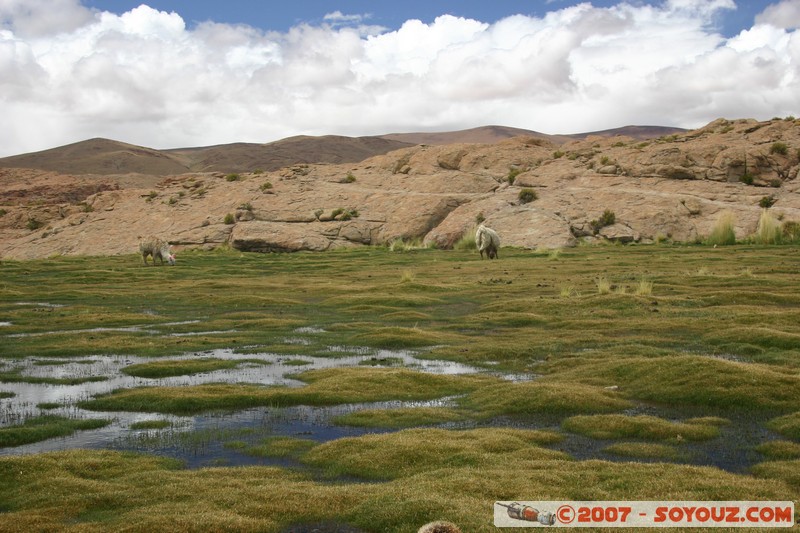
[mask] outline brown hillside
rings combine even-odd
[[[189,169],[174,158],[160,151],[108,139],[96,138],[46,150],[3,158],[0,158],[0,168],[29,168],[54,171],[66,174],[127,174],[134,173],[154,175],[164,175],[184,173]]]
[[[137,146],[106,139],[93,139],[43,151],[8,157],[0,159],[0,168],[26,168],[55,171],[66,174],[85,175],[132,175],[165,176],[194,171],[203,172],[250,172],[256,170],[272,171],[289,165],[301,163],[338,163],[357,162],[373,156],[408,146],[408,143],[373,137],[360,137],[324,136],[320,137],[298,136],[266,144],[236,143],[205,147],[159,150]]]
[[[437,145],[444,145],[458,143],[493,143],[519,136],[534,137],[556,143],[562,142],[567,139],[561,136],[549,135],[531,130],[499,126],[486,126],[451,132],[433,132],[397,133],[382,135],[381,138],[414,144]]]
[[[493,143],[520,136],[529,137],[546,140],[556,144],[561,144],[568,141],[584,139],[590,136],[612,137],[617,136],[624,136],[642,140],[651,139],[674,134],[685,133],[689,130],[671,127],[651,126],[632,126],[582,133],[559,135],[552,135],[530,130],[501,126],[487,126],[449,132],[434,132],[394,133],[381,136],[382,138],[406,142],[413,144],[444,145],[458,143]]]
[[[764,121],[719,119],[697,130],[646,141],[632,138],[592,136],[559,144],[530,136],[518,136],[495,143],[476,144],[414,145],[354,163],[296,164],[273,171],[241,173],[239,179],[229,181],[222,172],[195,172],[167,176],[154,186],[106,190],[93,188],[86,177],[16,169],[2,172],[0,196],[0,258],[33,259],[57,254],[98,255],[135,253],[138,235],[157,233],[177,246],[210,248],[225,245],[244,251],[330,250],[336,247],[385,244],[398,239],[418,239],[447,249],[481,220],[499,232],[503,247],[556,248],[583,242],[650,242],[661,239],[692,243],[707,238],[722,214],[731,218],[737,239],[745,239],[756,233],[765,205],[776,223],[794,232],[800,223],[800,121],[792,119]],[[609,225],[598,224],[607,210],[616,215]]]
[[[499,126],[486,126],[453,132],[405,133],[363,137],[325,136],[296,136],[265,144],[249,143],[235,143],[210,146],[159,150],[107,139],[96,138],[42,151],[0,158],[0,168],[29,168],[76,175],[116,176],[115,180],[121,184],[152,181],[143,176],[164,176],[192,172],[215,172],[238,173],[258,170],[271,171],[295,164],[328,163],[352,163],[412,145],[442,145],[458,143],[492,143],[519,136],[531,137],[559,143],[592,135],[606,136],[623,135],[643,139],[685,131],[676,129],[647,126],[633,126],[585,134],[563,135],[549,135],[529,130]]]
[[[590,132],[578,134],[571,134],[563,137],[574,139],[584,139],[590,136],[610,137],[621,136],[629,137],[640,140],[654,139],[659,137],[686,133],[688,130],[681,128],[657,126],[641,126],[631,125],[618,128]]]
[[[295,164],[306,163],[339,163],[358,162],[370,157],[408,146],[407,143],[374,137],[359,137],[355,138],[339,136],[297,136],[265,144],[238,143],[199,148],[165,150],[164,152],[185,162],[186,166],[193,171],[250,172],[257,170],[271,171]]]

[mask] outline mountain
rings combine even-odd
[[[184,173],[189,169],[175,158],[161,151],[107,139],[95,138],[63,146],[42,151],[8,157],[0,159],[0,168],[28,168],[55,171],[66,174],[124,174],[133,173],[155,175],[167,175]]]
[[[719,119],[699,129],[643,141],[629,137],[595,135],[559,143],[522,135],[492,143],[414,144],[357,162],[296,164],[273,170],[239,172],[234,180],[221,171],[193,171],[161,177],[135,175],[143,181],[121,185],[113,175],[66,175],[47,170],[0,168],[0,259],[37,259],[55,255],[108,255],[136,253],[138,235],[159,234],[179,249],[227,246],[247,252],[318,251],[415,239],[447,249],[482,221],[500,233],[502,245],[533,249],[559,248],[583,242],[650,242],[666,239],[678,242],[702,242],[724,220],[729,220],[738,240],[754,236],[765,213],[797,239],[800,218],[800,120],[786,118],[767,121]],[[229,146],[159,152],[108,141],[94,140],[61,150],[96,163],[99,153],[118,161],[146,160],[185,168],[231,164],[222,159]],[[296,154],[300,147],[321,158],[361,157],[359,150],[385,150],[390,140],[299,137],[272,145],[272,154]],[[349,155],[326,150],[332,146],[349,147]],[[251,159],[245,166],[268,163],[265,159]],[[64,152],[52,161],[68,162]],[[247,145],[240,145],[243,154],[253,153]]]
[[[492,143],[519,136],[533,137],[547,140],[558,144],[568,139],[566,137],[546,134],[531,130],[492,125],[462,130],[446,132],[393,133],[380,136],[383,138],[412,144],[441,145],[459,143]]]
[[[584,139],[590,136],[611,137],[620,136],[629,137],[640,140],[652,139],[666,136],[686,133],[688,130],[682,128],[658,126],[644,126],[631,125],[623,127],[577,134],[571,134],[562,136],[573,139]]]
[[[536,131],[500,126],[485,126],[465,130],[446,132],[397,133],[378,136],[350,137],[330,135],[324,136],[296,136],[268,143],[235,143],[210,146],[159,150],[107,139],[96,138],[42,151],[0,158],[0,168],[27,168],[53,171],[65,174],[86,175],[120,175],[135,174],[151,176],[165,176],[193,172],[214,172],[237,173],[259,170],[270,171],[297,164],[326,163],[338,164],[359,162],[371,157],[414,145],[444,145],[458,143],[492,143],[519,136],[532,137],[559,144],[575,139],[583,139],[590,135],[608,136],[623,135],[641,139],[686,132],[682,129],[651,126],[632,126],[590,133],[567,135],[548,135]]]
[[[612,137],[619,136],[625,136],[640,140],[656,138],[668,135],[686,133],[686,129],[672,127],[631,125],[612,129],[572,134],[552,135],[530,130],[501,126],[492,125],[450,132],[433,132],[397,133],[382,135],[382,138],[405,142],[413,144],[440,145],[459,143],[493,143],[514,137],[523,136],[547,140],[555,144],[561,144],[571,140],[585,139],[590,136]]]
[[[316,137],[308,136],[296,136],[265,144],[237,143],[198,148],[191,148],[164,150],[164,153],[182,161],[188,170],[202,172],[212,171],[231,172],[247,172],[257,170],[270,171],[296,164],[323,163],[332,163],[336,164],[361,161],[373,156],[410,146],[408,143],[375,137],[350,137],[329,135]]]
[[[96,138],[42,151],[8,157],[0,159],[0,168],[27,168],[54,171],[66,174],[85,174],[108,175],[139,174],[153,176],[175,175],[190,172],[248,172],[256,170],[269,171],[300,163],[340,163],[357,162],[373,156],[410,146],[408,143],[375,137],[357,137],[329,136],[315,137],[299,136],[264,144],[248,143],[236,143],[205,147],[159,150],[129,144],[113,140]]]

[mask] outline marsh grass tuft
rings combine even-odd
[[[610,282],[606,277],[601,277],[596,280],[596,284],[597,288],[599,294],[610,294],[612,286]]]
[[[404,366],[404,359],[397,357],[373,357],[375,356],[362,360],[358,365],[365,366],[373,366],[396,367],[400,367]]]
[[[155,379],[160,378],[195,374],[233,368],[246,363],[267,364],[263,361],[258,359],[236,360],[230,360],[205,357],[207,358],[157,361],[130,365],[122,369],[123,373],[131,376]]]
[[[790,414],[770,420],[767,424],[767,427],[779,433],[784,436],[795,440],[800,441],[800,411]]]
[[[95,419],[73,419],[52,415],[44,415],[27,419],[24,423],[0,428],[0,447],[16,446],[45,440],[51,438],[68,436],[80,430],[96,429],[110,424],[111,420]]]
[[[494,383],[498,379],[485,376],[452,376],[428,374],[401,368],[375,368],[353,367],[306,371],[294,377],[308,383],[305,387],[295,388],[262,386],[251,384],[206,384],[193,386],[163,387],[144,387],[120,390],[78,403],[80,407],[92,410],[109,411],[133,411],[187,414],[218,410],[231,410],[262,406],[282,406],[305,405],[318,406],[393,400],[428,400],[468,392],[479,386]]]
[[[782,243],[783,231],[781,223],[776,219],[768,209],[762,209],[757,228],[755,233],[751,238],[752,241],[758,244],[772,245]]]
[[[135,430],[146,430],[163,429],[168,428],[172,426],[171,422],[167,420],[146,420],[144,421],[135,422],[130,425],[130,429]]]
[[[707,245],[732,245],[736,244],[736,237],[734,229],[735,221],[735,215],[730,211],[724,211],[719,214],[710,234],[705,241]]]
[[[47,377],[23,375],[20,371],[10,371],[6,372],[0,372],[0,382],[13,383],[26,383],[37,384],[60,385],[79,385],[85,383],[106,381],[109,378],[102,376],[70,377],[59,378],[55,377]]]
[[[756,447],[756,451],[760,453],[771,460],[800,459],[800,443],[783,440],[775,440],[773,441],[765,442]]]
[[[581,415],[568,418],[562,422],[562,428],[567,431],[578,433],[596,439],[617,439],[632,438],[679,443],[685,440],[690,441],[699,441],[708,440],[719,436],[719,430],[717,425],[711,424],[673,422],[656,417],[646,415],[632,416],[612,414]]]
[[[554,414],[601,413],[620,411],[630,407],[631,403],[615,392],[603,388],[586,385],[535,381],[508,384],[488,385],[472,392],[457,401],[461,406],[469,411],[470,415],[477,418],[490,418],[496,416],[528,416],[536,414]]]
[[[652,358],[631,357],[620,360],[609,359],[585,364],[570,370],[564,370],[558,374],[559,380],[577,380],[592,383],[617,384],[624,390],[626,397],[674,405],[687,405],[711,407],[725,409],[779,410],[788,411],[800,408],[800,377],[773,370],[768,365],[748,364],[692,355],[677,355]]]
[[[636,287],[635,294],[638,296],[648,296],[652,295],[653,282],[643,279],[641,279],[638,283]]]
[[[472,225],[467,228],[462,235],[453,245],[453,250],[475,250],[477,245],[475,240],[476,226]]]
[[[349,475],[372,479],[392,479],[447,467],[460,468],[491,464],[502,464],[516,457],[524,456],[529,459],[550,460],[567,459],[566,454],[539,447],[544,444],[550,444],[560,441],[561,437],[551,432],[500,428],[484,428],[472,430],[452,431],[437,429],[408,429],[393,433],[339,439],[325,443],[314,448],[300,459],[305,463],[324,468],[329,476]]]
[[[415,278],[413,273],[409,270],[404,270],[401,275],[400,282],[403,283],[408,283],[413,282]]]
[[[151,455],[92,450],[0,457],[0,505],[6,520],[13,518],[13,529],[23,531],[59,531],[69,527],[104,531],[130,529],[132,524],[142,531],[207,530],[290,531],[299,524],[337,523],[345,527],[389,533],[416,531],[422,523],[444,518],[458,524],[466,532],[493,531],[491,501],[495,498],[513,498],[520,494],[564,495],[574,500],[601,500],[617,493],[634,500],[779,500],[795,498],[800,461],[773,461],[758,465],[755,476],[733,474],[716,469],[663,463],[645,464],[633,462],[575,461],[556,451],[540,448],[553,442],[551,433],[498,428],[467,431],[416,430],[335,441],[326,449],[314,448],[305,456],[330,474],[343,471],[359,478],[392,479],[390,483],[358,483],[351,480],[317,481],[305,473],[292,469],[257,466],[185,470],[179,461]]]
[[[395,239],[389,242],[387,248],[392,252],[406,252],[430,249],[432,246],[424,244],[422,238],[415,238],[411,239]]]
[[[300,359],[299,358],[295,359],[290,359],[283,361],[284,366],[285,365],[292,366],[304,366],[313,364],[312,362],[304,359]]]
[[[441,344],[446,344],[448,337],[445,335],[439,335],[433,334],[423,329],[411,327],[392,326],[394,327],[379,327],[375,328],[371,331],[354,335],[352,339],[356,344],[378,348],[389,349],[396,349],[429,347]]]
[[[565,285],[561,285],[559,289],[559,294],[562,299],[567,299],[580,296],[580,295],[575,288],[574,285],[569,284]]]

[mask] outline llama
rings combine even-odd
[[[147,257],[152,256],[153,266],[155,266],[157,257],[163,266],[165,258],[171,266],[175,264],[175,257],[171,252],[169,243],[155,236],[150,236],[141,240],[139,244],[139,250],[142,255],[144,264],[147,265]]]
[[[437,522],[432,522],[425,525],[420,528],[417,533],[461,533],[461,530],[454,524],[450,522],[444,521],[435,521]]]
[[[478,250],[482,259],[484,251],[486,252],[489,259],[499,258],[498,249],[500,245],[500,238],[496,231],[481,224],[477,229],[475,239]]]

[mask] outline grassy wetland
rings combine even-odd
[[[354,249],[315,254],[243,254],[230,251],[181,253],[177,267],[143,267],[138,257],[59,257],[33,262],[2,261],[0,272],[0,530],[23,530],[208,529],[283,531],[293,525],[344,524],[369,532],[407,532],[435,519],[453,520],[465,531],[491,531],[494,500],[800,500],[800,250],[795,246],[651,246],[583,246],[554,253],[503,248],[501,260],[481,261],[476,251]],[[113,434],[113,445],[73,445],[69,435]],[[197,453],[211,453],[207,462],[191,460]]]

